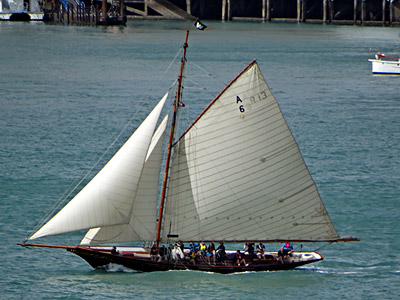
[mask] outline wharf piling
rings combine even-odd
[[[243,5],[244,0],[221,0],[221,19],[225,21],[238,20],[258,20],[266,22],[277,22],[281,21],[302,23],[307,22],[311,23],[334,24],[376,25],[400,25],[400,0],[300,0],[252,0],[246,1],[246,5]],[[207,18],[200,15],[199,18]]]

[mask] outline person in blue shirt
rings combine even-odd
[[[283,260],[286,259],[288,263],[289,262],[290,262],[289,258],[290,257],[293,251],[293,247],[291,243],[289,242],[285,242],[282,246],[280,250],[278,252],[278,256],[280,260],[281,263],[283,263]]]
[[[190,254],[193,253],[197,253],[199,250],[199,244],[197,243],[190,242],[189,247],[188,247],[190,250]]]
[[[215,265],[216,256],[216,252],[214,243],[212,242],[211,242],[208,247],[207,251],[207,255],[208,263],[210,263],[212,257],[214,265]]]

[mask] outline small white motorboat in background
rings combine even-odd
[[[375,75],[400,75],[400,60],[399,58],[395,58],[389,57],[384,54],[380,52],[379,52],[375,55],[375,59],[369,59],[368,61],[372,63],[372,73]]]

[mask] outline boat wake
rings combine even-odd
[[[119,272],[124,273],[141,273],[135,270],[131,269],[128,268],[118,264],[111,263],[104,266],[98,268],[98,269],[103,270],[107,271],[105,272],[115,273]]]

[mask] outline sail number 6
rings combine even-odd
[[[242,113],[246,112],[245,111],[244,105],[242,104],[240,104],[239,107],[239,111]],[[242,103],[244,102],[239,98],[241,97],[237,96],[237,101],[236,99],[237,104]]]

